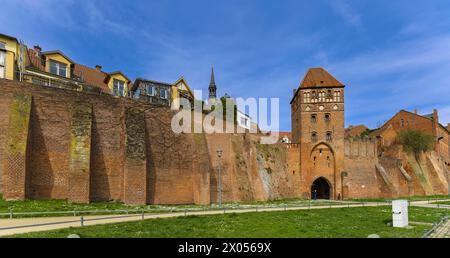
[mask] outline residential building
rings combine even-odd
[[[25,62],[24,48],[17,38],[4,34],[0,34],[0,78],[4,79],[15,80],[20,80],[20,70],[24,68]]]
[[[74,61],[60,50],[42,51],[41,47],[36,45],[32,48],[28,48],[16,38],[8,35],[0,34],[0,78],[24,81],[39,85],[81,91],[87,91],[108,94],[120,97],[128,96],[131,84],[131,80],[123,73],[119,71],[108,73],[102,71],[100,66],[93,68],[79,64]]]
[[[439,123],[439,119],[438,110],[434,108],[433,113],[423,115],[419,115],[415,109],[413,113],[405,110],[401,110],[391,118],[382,126],[371,134],[371,135],[379,138],[384,145],[395,142],[395,139],[398,132],[409,129],[419,130],[434,137],[434,149],[444,160],[446,165],[450,167],[450,125],[446,127]]]
[[[131,90],[133,98],[142,100],[152,104],[167,106],[171,106],[171,90],[173,85],[169,83],[155,81],[139,78],[135,80]]]
[[[238,109],[236,113],[237,117],[236,116],[237,125],[239,126],[246,129],[251,130],[251,117],[239,110]]]

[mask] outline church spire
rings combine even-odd
[[[211,69],[211,77],[209,87],[209,99],[216,99],[217,97],[216,91],[217,89],[215,82],[214,71],[213,66]]]

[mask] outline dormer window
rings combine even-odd
[[[113,92],[114,96],[121,96],[121,97],[125,96],[125,94],[124,89],[125,91],[124,85],[125,85],[124,81],[119,80],[115,79],[113,81]]]
[[[50,73],[52,73],[63,77],[67,77],[67,65],[63,63],[52,60],[49,61],[50,67]]]

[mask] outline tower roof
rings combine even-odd
[[[212,66],[211,70],[211,74],[210,85],[209,83],[210,87],[214,86],[214,87],[216,86],[215,81],[214,70]]]
[[[316,88],[325,87],[343,87],[344,85],[335,78],[328,72],[324,69],[320,67],[320,68],[309,68],[304,78],[300,84],[300,88],[307,88],[318,87]]]

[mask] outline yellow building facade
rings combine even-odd
[[[0,34],[0,78],[12,80],[18,80],[20,68],[24,67],[25,59],[22,52],[23,50],[19,42],[16,38],[4,34]]]

